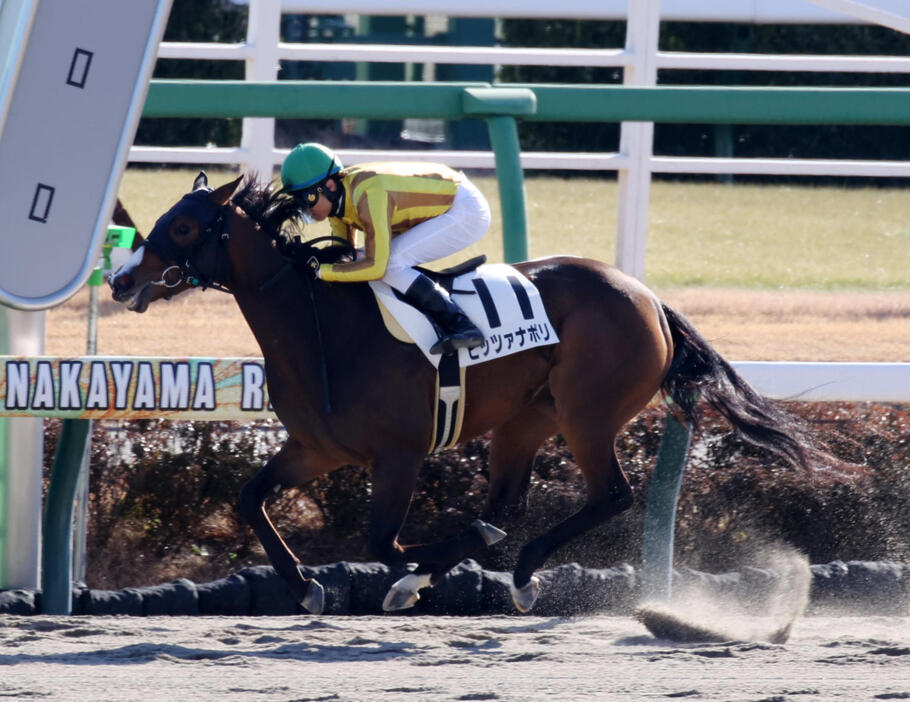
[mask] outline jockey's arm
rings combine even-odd
[[[331,230],[331,235],[345,240],[349,242],[353,247],[355,244],[354,228],[338,218],[331,218],[329,222]]]
[[[323,280],[333,282],[358,282],[382,279],[388,265],[391,236],[391,231],[388,193],[380,188],[367,191],[357,205],[359,217],[364,224],[364,256],[353,262],[347,263],[325,264],[320,267],[320,276]]]

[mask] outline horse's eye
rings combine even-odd
[[[176,227],[176,233],[182,236],[185,236],[190,233],[190,227],[185,224],[181,224]]]

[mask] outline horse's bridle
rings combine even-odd
[[[228,293],[232,292],[226,285],[229,275],[229,263],[225,244],[229,238],[231,205],[216,206],[207,199],[211,189],[198,189],[186,195],[170,210],[157,221],[152,231],[142,244],[163,261],[183,261],[169,266],[162,271],[160,279],[149,284],[172,289],[184,283],[192,287],[211,288]],[[171,240],[168,231],[171,224],[179,214],[194,217],[200,223],[200,233],[196,241],[189,247],[181,247]]]

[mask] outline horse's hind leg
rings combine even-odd
[[[627,479],[618,462],[613,444],[614,436],[586,440],[580,450],[577,443],[566,437],[586,480],[588,494],[586,502],[577,512],[522,547],[513,576],[513,600],[520,611],[527,611],[533,606],[540,585],[533,576],[534,571],[543,566],[550,555],[577,537],[629,508],[633,501],[632,491]]]
[[[657,345],[624,346],[618,349],[605,341],[597,347],[602,355],[599,363],[593,363],[589,357],[582,353],[563,358],[551,373],[550,388],[555,399],[556,421],[585,480],[587,496],[584,504],[577,512],[522,547],[513,575],[513,599],[520,610],[525,611],[533,605],[537,592],[537,583],[532,579],[534,571],[542,566],[551,554],[575,538],[629,508],[633,502],[632,489],[616,457],[615,438],[622,427],[644,407],[658,389],[665,362]],[[589,342],[596,340],[596,331],[590,332],[590,325],[586,334]],[[563,333],[564,340],[572,335]]]
[[[631,487],[619,464],[615,450],[615,438],[625,424],[641,411],[658,390],[672,358],[672,345],[656,299],[631,286],[625,296],[611,296],[599,310],[578,305],[577,312],[566,319],[560,331],[562,352],[550,373],[548,386],[554,401],[556,421],[585,480],[588,495],[585,504],[575,513],[523,547],[513,574],[513,601],[524,612],[533,605],[538,585],[531,578],[552,553],[578,536],[630,507],[633,502]]]
[[[542,402],[527,408],[518,416],[498,427],[493,432],[490,450],[488,499],[482,518],[496,521],[512,519],[526,510],[533,463],[540,447],[546,439],[558,432],[553,415],[552,407]]]
[[[398,543],[398,536],[407,515],[418,470],[423,462],[424,454],[421,450],[407,451],[397,450],[385,453],[374,460],[373,469],[371,512],[368,540],[371,552],[381,561],[387,564],[398,564],[411,562],[426,563],[457,563],[463,558],[461,554],[477,548],[484,543],[485,528],[470,528],[453,538],[436,543],[415,545],[402,545]],[[393,585],[382,606],[388,611],[412,607],[419,600],[418,590],[430,585],[430,576],[424,573],[416,574],[412,573]]]
[[[301,485],[331,470],[334,466],[321,464],[309,455],[305,456],[299,444],[290,439],[241,490],[239,509],[256,534],[277,573],[283,578],[297,601],[312,614],[320,614],[324,607],[324,590],[317,581],[304,578],[298,570],[299,561],[290,550],[271,522],[265,510],[264,503],[269,494],[280,492],[282,488]]]

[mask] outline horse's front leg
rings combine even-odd
[[[419,590],[434,585],[451,567],[478,550],[499,541],[505,533],[478,519],[463,532],[449,539],[431,544],[402,546],[398,542],[398,536],[408,512],[418,471],[425,456],[421,453],[405,452],[387,456],[376,460],[373,469],[373,487],[369,546],[374,555],[384,563],[393,564],[416,562],[420,564],[417,570],[396,582],[384,599],[383,608],[387,611],[406,609],[414,605],[419,599]]]
[[[290,550],[271,522],[266,512],[264,503],[269,494],[278,493],[284,488],[298,486],[333,470],[336,466],[309,453],[305,454],[300,444],[290,438],[279,451],[242,488],[239,503],[239,511],[252,527],[277,573],[284,579],[295,599],[311,614],[321,614],[324,608],[324,588],[314,579],[304,578],[298,569],[299,561]]]

